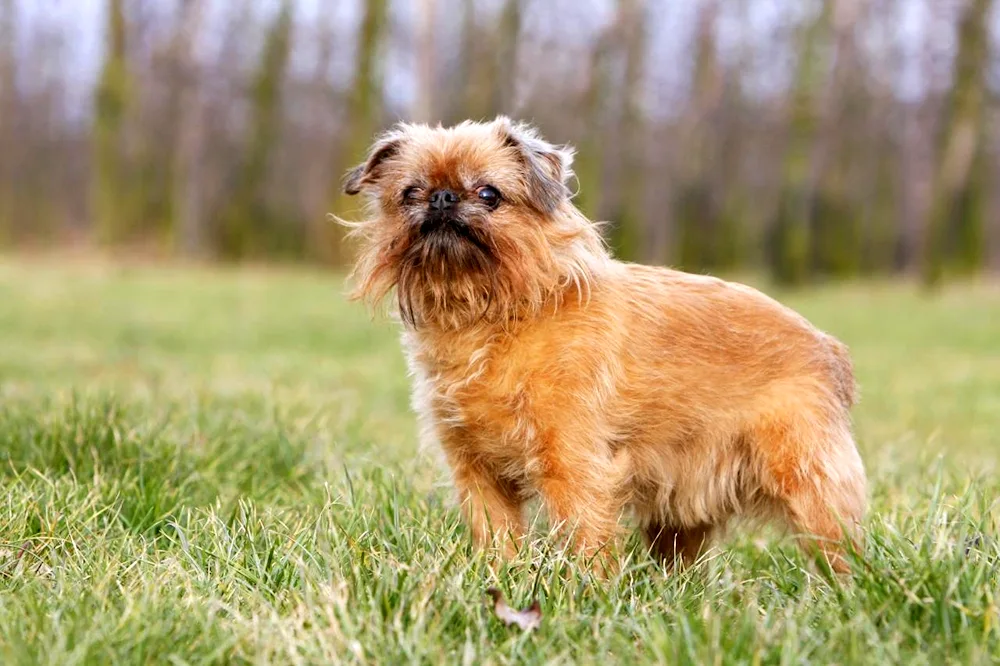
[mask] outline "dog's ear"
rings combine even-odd
[[[566,183],[573,177],[572,166],[574,151],[570,146],[556,146],[544,140],[533,127],[523,123],[516,123],[505,116],[500,116],[494,121],[494,125],[503,145],[517,151],[525,169],[527,183],[532,204],[544,213],[551,213],[565,200],[571,195]]]
[[[376,183],[381,175],[381,169],[383,163],[397,155],[405,139],[405,133],[398,128],[386,132],[377,137],[370,149],[364,162],[349,170],[343,179],[343,191],[349,195],[355,195],[362,191],[365,185]]]

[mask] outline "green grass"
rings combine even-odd
[[[997,498],[1000,494],[1000,292],[985,286],[954,287],[930,300],[901,285],[846,286],[788,295],[785,300],[851,345],[864,395],[856,414],[859,440],[872,482],[868,540],[851,580],[830,583],[784,538],[744,534],[690,570],[668,575],[632,541],[618,578],[593,585],[544,533],[518,560],[497,570],[471,550],[436,459],[418,453],[397,333],[389,322],[372,322],[360,306],[344,303],[340,281],[317,272],[127,269],[95,264],[32,263],[7,259],[0,263],[0,658],[2,664],[221,663],[789,663],[987,663],[1000,661]],[[504,627],[488,612],[485,591],[491,584],[502,588],[513,605],[540,598],[544,624],[532,635]]]

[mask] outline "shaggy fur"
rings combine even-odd
[[[394,290],[404,327],[403,342],[414,378],[414,401],[425,441],[439,444],[448,460],[474,542],[512,550],[524,531],[523,503],[539,495],[554,522],[572,527],[572,544],[587,555],[603,550],[616,531],[621,513],[631,510],[656,556],[692,560],[719,529],[734,517],[780,517],[823,553],[836,571],[848,570],[842,551],[845,536],[855,540],[865,504],[865,473],[852,437],[849,412],[856,396],[848,349],[789,309],[750,287],[666,269],[619,262],[609,256],[597,227],[572,205],[567,187],[573,153],[545,142],[530,128],[501,117],[490,123],[466,123],[450,128],[401,124],[378,139],[365,162],[347,175],[344,191],[370,195],[370,217],[354,225],[361,247],[355,271],[356,295],[375,305]],[[435,211],[427,202],[433,192],[445,188],[458,194],[458,204],[445,212]],[[502,199],[494,209],[478,196],[485,185],[500,191]]]

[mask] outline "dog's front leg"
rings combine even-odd
[[[627,471],[627,461],[620,458],[614,458],[598,443],[574,438],[567,433],[550,434],[540,442],[536,484],[552,523],[567,533],[571,547],[586,558],[590,559],[595,570],[606,573],[613,569],[613,554],[609,551],[625,500],[622,492],[623,481]]]
[[[470,530],[473,542],[479,548],[499,548],[504,557],[509,558],[515,555],[524,530],[522,504],[519,488],[511,482],[500,477],[471,460],[461,458],[452,460],[454,479],[465,520]]]

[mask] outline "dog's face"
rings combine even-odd
[[[572,151],[546,143],[531,129],[502,117],[490,123],[466,123],[450,128],[402,124],[378,138],[364,163],[347,173],[344,189],[348,194],[367,193],[374,203],[374,215],[356,226],[362,241],[361,255],[355,270],[361,295],[377,301],[395,287],[403,320],[413,326],[435,323],[453,328],[497,316],[510,316],[520,307],[541,301],[565,277],[566,268],[559,266],[565,247],[572,244],[576,236],[594,230],[571,206],[566,182],[571,176]]]

